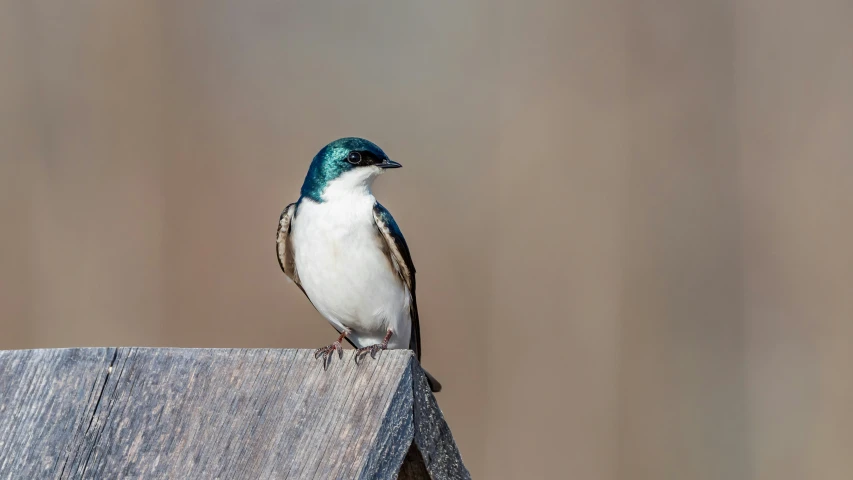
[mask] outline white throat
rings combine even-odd
[[[322,193],[321,198],[325,201],[348,200],[356,198],[372,197],[371,187],[375,178],[383,173],[384,169],[374,166],[369,166],[365,167],[359,167],[344,173],[334,180],[328,183]]]

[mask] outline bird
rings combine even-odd
[[[314,156],[302,185],[299,199],[285,207],[280,215],[276,238],[276,252],[281,269],[301,290],[316,309],[340,334],[334,343],[315,350],[315,358],[321,359],[324,370],[328,368],[335,353],[342,359],[342,340],[347,340],[356,350],[354,359],[358,365],[368,355],[373,358],[385,349],[411,349],[420,362],[422,350],[416,293],[415,268],[407,242],[391,213],[377,201],[371,190],[374,180],[387,170],[403,166],[392,160],[374,143],[359,137],[344,137],[329,143]],[[431,391],[441,391],[441,384],[424,369]]]

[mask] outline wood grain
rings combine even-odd
[[[406,459],[403,478],[425,478],[404,472],[428,472],[433,479],[470,478],[422,372],[410,351],[388,351],[357,366],[349,351],[325,372],[309,350],[243,349],[158,349],[130,347],[52,350],[0,351],[0,478],[205,478],[397,478]]]

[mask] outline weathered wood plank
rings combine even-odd
[[[433,479],[444,479],[471,478],[463,463],[449,427],[443,416],[426,378],[417,362],[411,362],[411,368],[416,373],[413,377],[413,391],[414,399],[413,406],[414,442],[421,453],[427,469]]]
[[[357,366],[348,351],[325,372],[309,350],[164,349],[120,348],[108,349],[39,350],[0,352],[0,478],[395,478],[406,458],[414,462],[416,452],[424,453],[423,463],[434,479],[469,478],[421,370],[409,351],[388,351]],[[437,425],[418,425],[419,418]],[[418,471],[416,465],[403,471]]]
[[[49,478],[61,475],[68,455],[68,449],[87,427],[104,385],[109,364],[117,349],[110,348],[7,351],[0,351],[0,478]]]

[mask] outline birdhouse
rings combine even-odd
[[[376,361],[355,363],[350,350],[325,372],[310,350],[279,349],[188,349],[126,347],[0,351],[0,478],[30,479],[63,478],[275,479],[279,478],[470,479],[449,429],[413,353],[407,350],[382,351]]]

